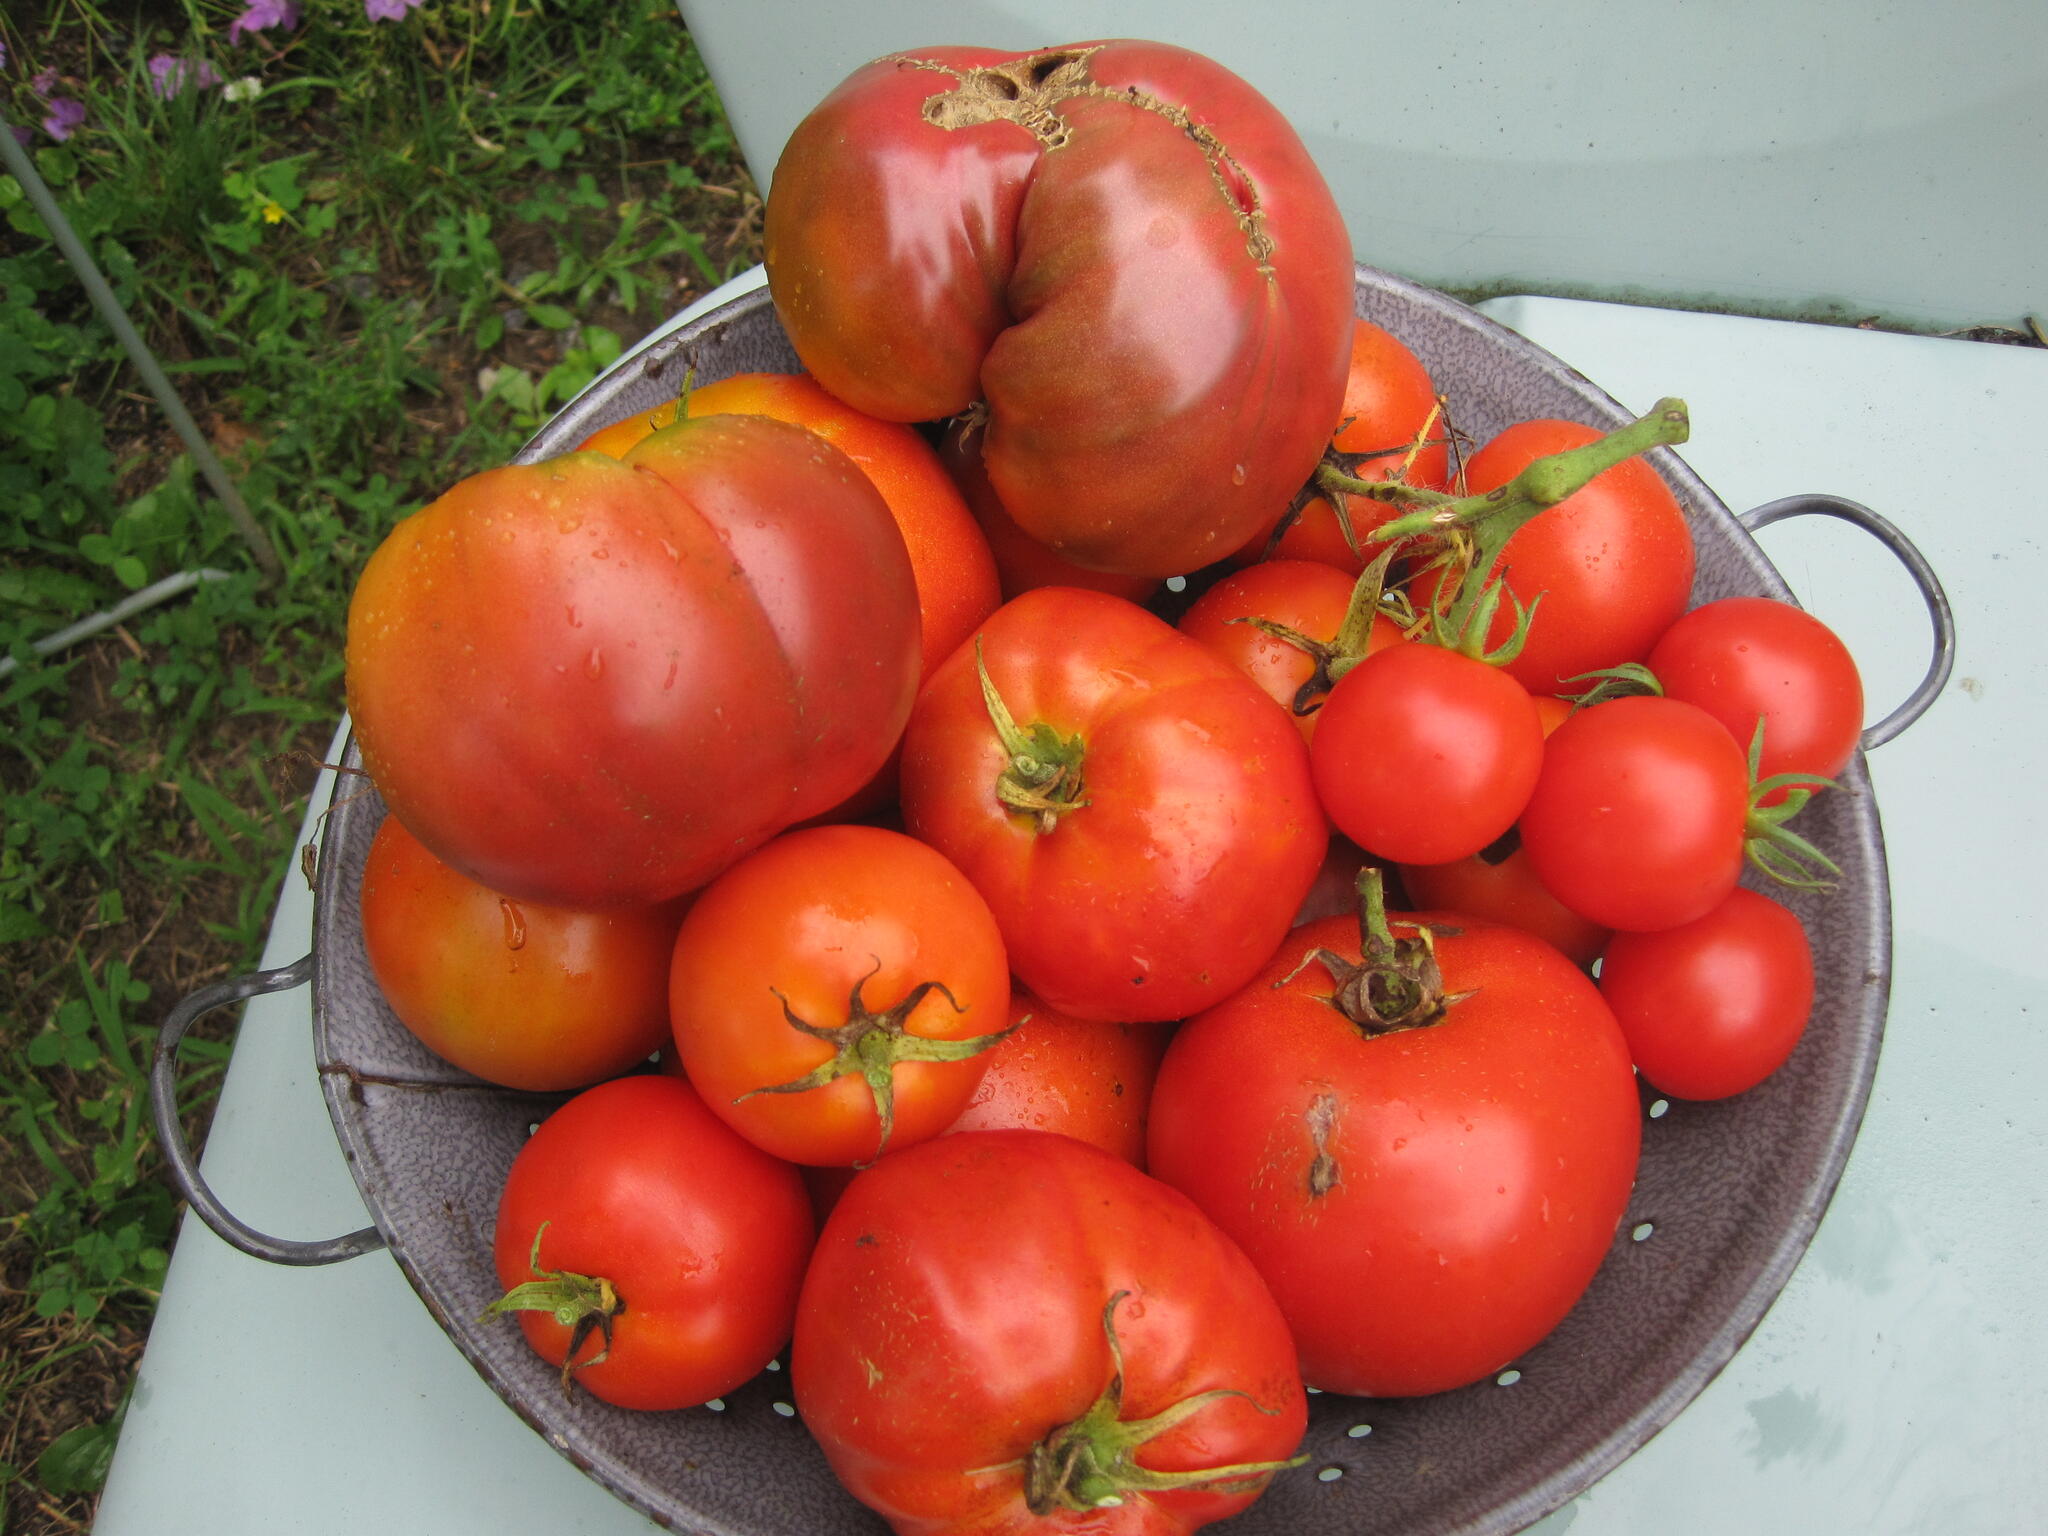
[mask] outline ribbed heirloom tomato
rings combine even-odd
[[[1231,553],[1283,504],[1311,471],[1337,422],[1351,331],[1353,257],[1341,214],[1294,129],[1257,91],[1210,59],[1159,43],[1110,40],[1015,55],[979,47],[934,47],[882,58],[853,73],[797,127],[776,166],[765,214],[765,263],[778,315],[804,365],[835,395],[885,420],[940,420],[986,402],[983,460],[1001,502],[1026,534],[1088,568],[1162,577],[1193,570]]]
[[[1124,1022],[1173,1020],[1228,995],[1253,974],[1278,945],[1322,862],[1327,840],[1301,736],[1284,711],[1245,677],[1148,612],[1113,596],[1070,588],[1040,588],[1009,602],[936,673],[921,695],[904,739],[902,779],[905,826],[958,865],[995,912],[1015,975],[1053,1006],[1080,1018]]]
[[[853,1180],[827,1222],[804,1284],[790,1360],[797,1406],[843,1484],[903,1536],[1020,1536],[1057,1531],[1094,1536],[1177,1536],[1244,1509],[1295,1451],[1306,1425],[1306,1401],[1285,1324],[1245,1257],[1184,1197],[1102,1150],[1052,1133],[1014,1130],[952,1134],[888,1156]]]
[[[893,745],[917,684],[920,617],[905,543],[879,494],[846,456],[807,430],[759,417],[722,416],[680,422],[646,439],[621,462],[594,452],[476,474],[397,526],[369,560],[350,603],[347,646],[348,701],[366,766],[391,809],[435,856],[501,895],[575,907],[655,903],[691,889],[782,828],[835,805],[876,773]]]

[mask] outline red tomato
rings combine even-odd
[[[1565,500],[1535,516],[1508,541],[1498,565],[1510,592],[1525,605],[1542,596],[1523,652],[1504,668],[1534,693],[1558,693],[1569,678],[1643,658],[1689,602],[1695,562],[1694,544],[1682,509],[1655,470],[1638,457],[1609,469]],[[1466,468],[1467,490],[1476,495],[1504,485],[1535,459],[1595,441],[1603,434],[1593,428],[1566,421],[1535,420],[1508,427],[1472,457]],[[1507,641],[1514,628],[1514,603],[1504,601],[1487,638],[1489,649]],[[1441,574],[1432,572],[1417,580],[1413,596],[1419,608],[1434,604]]]
[[[1599,987],[1618,1018],[1638,1070],[1659,1090],[1683,1099],[1711,1100],[1747,1091],[1779,1068],[1798,1044],[1810,1012],[1815,990],[1811,950],[1799,918],[1770,898],[1738,886],[1719,906],[1692,922],[1654,933],[1616,934],[1602,960]]]
[[[574,1090],[616,1076],[645,1061],[668,1036],[667,971],[682,904],[582,912],[500,897],[434,859],[394,817],[385,817],[366,856],[360,896],[365,946],[372,970],[393,1012],[431,1051],[465,1071],[503,1086],[533,1091]]]
[[[1004,510],[982,466],[980,429],[962,422],[948,429],[940,446],[941,459],[968,504],[989,545],[1000,574],[1001,595],[1006,601],[1025,591],[1044,586],[1075,586],[1104,592],[1142,603],[1159,590],[1160,578],[1090,571],[1065,559],[1025,533]]]
[[[1236,1513],[1259,1497],[1274,1466],[1293,1454],[1306,1428],[1306,1403],[1286,1326],[1245,1257],[1183,1197],[1106,1153],[1057,1134],[1012,1130],[949,1136],[892,1154],[855,1179],[827,1222],[803,1288],[790,1363],[797,1407],[842,1483],[903,1536],[1017,1536],[1054,1530],[1120,1536],[1175,1536]],[[1117,1450],[1117,1425],[1136,1443]]]
[[[681,1065],[713,1110],[749,1140],[780,1157],[806,1164],[850,1164],[872,1160],[881,1150],[936,1135],[952,1123],[971,1099],[986,1064],[976,1055],[1008,1024],[1009,980],[1002,939],[986,904],[940,853],[897,832],[844,824],[789,833],[751,855],[702,891],[676,939],[670,985],[671,1017]]]
[[[1029,1129],[1056,1132],[1096,1146],[1141,1167],[1152,1084],[1167,1039],[1164,1026],[1079,1020],[1061,1013],[1017,987],[1012,993],[1011,1014],[1016,1032],[986,1053],[986,1069],[972,1101],[948,1130]]]
[[[1002,504],[1029,535],[1088,568],[1162,577],[1194,570],[1236,549],[1311,473],[1340,410],[1355,280],[1351,245],[1339,210],[1294,129],[1246,83],[1206,58],[1154,42],[1111,41],[1018,54],[944,46],[881,59],[853,73],[795,129],[775,170],[765,218],[765,260],[778,313],[803,363],[836,395],[885,420],[932,421],[987,401],[985,462]]]
[[[1268,634],[1245,619],[1267,619],[1323,644],[1335,640],[1343,624],[1356,581],[1334,566],[1305,560],[1272,560],[1232,573],[1213,584],[1187,610],[1176,627],[1254,681],[1267,695],[1288,710],[1306,741],[1313,742],[1326,687],[1316,691],[1310,701],[1317,706],[1305,714],[1294,711],[1304,687],[1317,677],[1317,657],[1297,644]],[[1402,641],[1400,628],[1384,616],[1374,615],[1366,650],[1367,655]]]
[[[674,1409],[700,1404],[735,1388],[763,1369],[788,1338],[814,1231],[809,1204],[796,1170],[751,1146],[709,1113],[687,1082],[646,1074],[589,1088],[551,1115],[516,1156],[500,1197],[494,1242],[496,1276],[508,1293],[551,1276],[564,1288],[554,1296],[527,1296],[541,1310],[517,1310],[527,1341],[552,1364],[574,1358],[573,1380],[607,1402],[634,1409]],[[572,1297],[581,1327],[554,1316],[554,1306]]]
[[[1400,863],[1437,864],[1477,853],[1513,826],[1535,785],[1545,750],[1541,721],[1526,689],[1504,670],[1429,642],[1384,648],[1344,674],[1327,699],[1310,753],[1317,796],[1337,828],[1368,852]]]
[[[1485,850],[1464,859],[1428,865],[1400,865],[1401,883],[1412,905],[1519,929],[1544,940],[1585,970],[1600,957],[1610,937],[1610,930],[1571,911],[1541,884],[1517,838],[1511,850],[1494,859]]]
[[[1431,427],[1437,392],[1424,365],[1391,333],[1369,321],[1356,319],[1338,428],[1329,445],[1340,453],[1370,455],[1352,473],[1369,482],[1397,478],[1422,489],[1443,489],[1449,477],[1446,431],[1441,420]],[[1274,516],[1236,553],[1239,560],[1289,559],[1321,561],[1359,575],[1372,554],[1361,550],[1371,531],[1403,510],[1392,504],[1347,497],[1346,516],[1353,537],[1348,540],[1331,501],[1319,496],[1309,500],[1276,543],[1271,536],[1280,519]],[[1429,439],[1409,464],[1408,451],[1427,430]]]
[[[1592,1280],[1626,1208],[1638,1157],[1640,1109],[1623,1037],[1592,983],[1549,946],[1511,929],[1473,925],[1441,932],[1434,942],[1443,994],[1467,993],[1434,1022],[1369,1037],[1333,998],[1333,968],[1303,960],[1321,949],[1355,965],[1361,954],[1357,921],[1333,917],[1299,930],[1252,986],[1181,1027],[1160,1069],[1149,1128],[1150,1169],[1187,1194],[1240,1244],[1271,1287],[1294,1334],[1306,1379],[1326,1390],[1372,1396],[1409,1396],[1451,1389],[1493,1373],[1550,1333]]]
[[[1554,731],[1546,743],[1540,777],[1520,820],[1523,845],[1538,879],[1570,909],[1608,928],[1641,932],[1672,927],[1702,916],[1724,900],[1740,876],[1747,834],[1749,777],[1744,754],[1723,726],[1700,708],[1673,699],[1640,696],[1618,699],[1579,711]]]
[[[645,440],[623,463],[592,452],[475,475],[397,527],[370,558],[350,605],[347,651],[348,701],[365,764],[393,811],[433,853],[483,885],[512,897],[575,907],[647,904],[686,892],[780,829],[838,803],[874,775],[894,745],[917,684],[919,619],[905,544],[881,499],[851,460],[809,432],[763,418],[726,416],[681,422]]]
[[[1847,763],[1861,735],[1864,703],[1860,675],[1846,647],[1824,623],[1794,605],[1767,598],[1737,597],[1706,604],[1683,615],[1668,629],[1649,654],[1648,665],[1668,696],[1692,702],[1717,718],[1746,750],[1761,719],[1765,729],[1758,779],[1790,772],[1832,777]],[[1782,790],[1768,797],[1767,803],[1783,798]]]
[[[745,373],[693,388],[685,399],[594,433],[581,447],[622,457],[655,429],[672,423],[681,413],[694,418],[720,414],[761,415],[802,426],[826,439],[852,459],[881,494],[902,533],[910,559],[922,624],[922,678],[957,647],[1000,602],[997,571],[987,543],[965,502],[928,443],[913,428],[872,418],[840,401],[806,374]]]
[[[1240,674],[1152,615],[1120,599],[1076,589],[1044,587],[998,609],[977,639],[988,677],[1014,727],[1008,744],[991,715],[972,644],[955,653],[924,689],[905,737],[902,773],[905,826],[959,866],[995,911],[1016,977],[1053,1007],[1084,1019],[1139,1022],[1178,1018],[1237,989],[1273,952],[1322,861],[1326,841],[1300,736],[1283,711]]]

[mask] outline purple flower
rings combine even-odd
[[[52,98],[47,101],[49,112],[42,122],[43,129],[55,140],[60,142],[68,140],[76,129],[82,125],[86,117],[86,109],[80,101],[63,98]]]
[[[148,69],[153,79],[155,92],[159,97],[168,98],[177,95],[189,86],[203,89],[219,84],[222,77],[204,60],[190,61],[167,54],[159,54],[148,61]]]
[[[244,10],[228,27],[228,40],[231,45],[239,41],[243,35],[278,28],[289,30],[295,29],[301,18],[301,9],[296,0],[249,0]]]
[[[425,0],[364,0],[365,15],[372,21],[403,21],[410,11],[423,4]]]
[[[48,67],[38,72],[30,81],[30,89],[41,97],[49,98],[56,89],[58,77],[54,67]]]

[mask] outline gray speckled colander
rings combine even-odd
[[[1789,895],[1815,944],[1818,1003],[1792,1061],[1760,1088],[1724,1104],[1675,1104],[1646,1122],[1638,1187],[1604,1269],[1560,1329],[1516,1363],[1519,1378],[1413,1401],[1313,1397],[1305,1466],[1278,1477],[1266,1497],[1227,1527],[1243,1536],[1321,1536],[1513,1531],[1568,1500],[1664,1426],[1734,1354],[1791,1273],[1835,1187],[1864,1108],[1882,1033],[1890,972],[1889,902],[1878,815],[1861,755],[1802,818],[1801,829],[1839,860],[1844,878],[1831,896]],[[323,1245],[281,1245],[233,1222],[168,1142],[194,1208],[241,1248],[287,1262],[319,1262],[385,1243],[457,1347],[525,1420],[580,1468],[665,1526],[723,1536],[832,1536],[886,1529],[839,1489],[815,1445],[792,1416],[786,1375],[771,1370],[713,1409],[648,1415],[612,1408],[583,1393],[565,1402],[554,1372],[527,1349],[518,1328],[475,1321],[496,1294],[490,1237],[499,1187],[530,1127],[559,1100],[486,1087],[426,1053],[387,1009],[365,961],[357,887],[383,803],[345,779],[321,847],[313,976],[315,1049],[327,1103],[377,1231]],[[1475,441],[1527,416],[1563,416],[1610,429],[1630,415],[1559,361],[1459,303],[1386,274],[1359,269],[1356,311],[1390,329],[1420,355]],[[528,462],[571,448],[594,428],[671,399],[687,367],[704,383],[746,370],[796,369],[765,292],[753,292],[640,353],[551,423],[519,457]],[[1740,523],[1669,450],[1652,458],[1687,510],[1700,551],[1694,602],[1735,594],[1790,595]],[[1882,522],[1825,498],[1751,520],[1814,510],[1863,522],[1912,567],[1937,621],[1937,666],[1919,695],[1866,740],[1895,735],[1937,691],[1949,642],[1945,602],[1922,560]],[[305,964],[190,999],[164,1029],[170,1044],[205,1007],[304,978]]]

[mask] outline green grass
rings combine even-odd
[[[6,1531],[83,1529],[164,1266],[175,1217],[145,1105],[149,1040],[165,1008],[201,984],[255,962],[318,754],[340,713],[342,620],[356,571],[393,522],[467,473],[499,461],[635,337],[757,256],[758,205],[699,59],[667,0],[433,0],[400,23],[370,22],[359,0],[305,0],[299,27],[228,41],[241,0],[51,0],[40,20],[1,19],[0,111],[33,128],[57,95],[83,103],[87,120],[65,144],[35,131],[32,157],[238,483],[285,569],[269,584],[87,301],[12,177],[0,184],[0,647],[18,663],[0,688],[0,1188],[0,1486]],[[201,566],[230,573],[73,649],[38,660],[29,643],[163,576]],[[161,52],[210,61],[224,80],[257,79],[253,100],[210,88],[159,98],[146,63]],[[219,1028],[188,1053],[182,1083],[199,1121],[227,1050]]]

